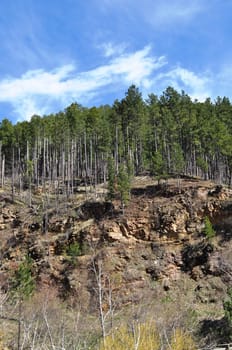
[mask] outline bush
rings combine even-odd
[[[196,346],[191,336],[180,329],[178,329],[180,328],[176,329],[172,336],[170,346],[172,350],[197,350]]]
[[[1,329],[0,332],[0,350],[10,350],[8,349],[10,348],[6,347],[5,342],[5,334]]]
[[[158,350],[160,346],[160,337],[153,322],[147,322],[142,324],[137,324],[131,327],[123,326],[118,329],[112,334],[108,336],[101,342],[99,350],[126,350],[124,349],[131,350],[135,350],[133,349],[142,350]]]
[[[205,224],[203,231],[204,235],[209,239],[213,239],[211,238],[215,237],[216,232],[215,231],[213,228],[212,224],[209,218],[206,216],[204,220],[204,226]]]
[[[19,264],[18,268],[14,273],[10,281],[10,291],[13,298],[25,299],[30,297],[33,293],[35,288],[35,283],[34,279],[32,275],[32,267],[33,263],[31,258],[29,256],[25,256],[23,261]]]
[[[68,246],[66,251],[67,255],[71,257],[72,258],[78,257],[78,256],[82,255],[82,251],[79,243],[77,242],[73,242],[75,243],[72,243]]]
[[[227,325],[227,326],[231,334],[232,326],[232,289],[230,288],[229,287],[227,294],[227,296],[223,303],[224,312],[225,314],[225,318]],[[230,337],[231,339],[231,336]]]
[[[80,242],[76,242],[69,244],[69,245],[66,250],[67,258],[70,263],[74,266],[77,266],[77,257],[83,255],[83,251],[82,246],[78,243]]]

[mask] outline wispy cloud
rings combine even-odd
[[[119,10],[123,13],[132,13],[148,22],[153,26],[162,29],[166,26],[169,26],[173,24],[187,22],[192,19],[198,14],[203,11],[207,8],[209,8],[209,4],[204,0],[193,0],[186,5],[186,0],[144,0],[141,6],[140,0],[101,0],[101,7],[106,11],[108,10],[115,11]]]
[[[162,56],[157,58],[151,55],[151,48],[147,46],[143,49],[129,54],[122,54],[109,60],[108,64],[103,65],[91,70],[83,72],[78,72],[74,64],[66,65],[55,69],[51,71],[39,70],[28,71],[19,78],[10,78],[0,81],[0,101],[10,103],[19,120],[28,119],[34,114],[42,114],[52,112],[51,109],[55,102],[63,108],[76,99],[80,103],[86,103],[108,86],[122,87],[134,83],[139,86],[143,87],[147,87],[154,72],[166,64],[165,58]]]
[[[164,89],[168,86],[172,86],[179,91],[183,90],[189,94],[193,99],[198,99],[199,101],[203,101],[208,97],[212,97],[212,85],[214,84],[209,73],[199,74],[193,72],[185,68],[178,67],[169,70],[169,71],[163,73],[159,73],[155,78],[153,84],[157,84]]]
[[[219,77],[223,77],[223,84],[221,84],[221,89],[228,88],[228,84],[232,82],[232,71],[231,66],[215,76],[209,72],[199,73],[180,66],[174,67],[169,64],[165,56],[157,57],[153,55],[151,47],[147,46],[140,50],[131,53],[127,53],[121,48],[108,43],[104,45],[106,52],[105,56],[107,63],[100,65],[94,69],[80,72],[74,63],[70,64],[64,65],[52,70],[31,70],[17,78],[6,78],[0,82],[0,102],[10,103],[15,116],[20,120],[29,119],[34,114],[45,115],[43,114],[53,113],[59,109],[64,109],[69,104],[74,101],[85,105],[94,104],[97,99],[101,103],[107,103],[107,98],[109,90],[115,92],[116,98],[119,91],[126,90],[130,84],[136,84],[144,94],[144,98],[149,93],[153,92],[159,94],[169,86],[173,87],[179,91],[183,90],[191,96],[191,98],[201,101],[208,97],[216,97],[213,92],[218,91],[218,81]]]
[[[203,0],[194,0],[190,2],[186,5],[186,0],[165,0],[167,1],[160,0],[156,1],[148,0],[144,2],[150,7],[150,12],[148,7],[145,7],[145,11],[144,14],[146,18],[152,25],[157,26],[162,26],[168,25],[179,22],[186,22],[192,19],[199,13],[203,11],[205,7]]]
[[[97,47],[104,52],[101,53],[106,57],[110,57],[124,53],[127,47],[128,46],[124,43],[120,44],[120,45],[112,43],[113,42],[106,42],[108,43],[104,43]]]

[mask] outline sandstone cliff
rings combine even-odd
[[[157,310],[162,301],[172,300],[179,310],[191,305],[199,312],[199,317],[204,318],[209,305],[214,305],[215,317],[222,315],[222,302],[228,287],[232,284],[231,246],[232,228],[231,223],[232,193],[230,189],[208,182],[195,179],[173,179],[158,185],[153,179],[141,178],[136,180],[131,191],[131,199],[123,215],[118,200],[110,203],[101,198],[90,198],[86,201],[81,200],[78,193],[70,200],[58,199],[52,196],[45,204],[45,195],[38,193],[34,194],[31,208],[24,205],[22,194],[18,196],[16,202],[12,203],[6,191],[1,192],[0,224],[1,236],[1,265],[0,278],[2,288],[7,289],[9,276],[12,270],[16,269],[23,256],[29,254],[33,260],[33,271],[38,289],[46,287],[56,289],[59,296],[72,304],[80,304],[82,309],[91,312],[96,304],[97,274],[101,277],[104,289],[110,292],[116,309],[132,304],[139,305],[157,302]],[[202,233],[206,216],[210,218],[216,232],[216,237],[209,241]],[[76,243],[78,248],[75,253],[69,253]],[[109,307],[106,301],[105,309]]]

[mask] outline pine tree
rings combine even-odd
[[[232,326],[232,289],[230,288],[227,293],[227,297],[223,304],[224,311],[225,313],[225,317],[228,323],[228,325]]]
[[[11,294],[15,297],[19,297],[23,299],[25,299],[31,296],[34,290],[35,286],[34,277],[33,279],[32,272],[32,259],[28,256],[27,255],[21,263],[20,263],[18,268],[15,272],[14,275],[11,280]]]
[[[109,158],[108,161],[108,190],[107,197],[109,200],[113,200],[115,198],[116,192],[116,170],[114,164],[114,160],[111,158]]]
[[[130,176],[127,167],[123,164],[121,164],[119,168],[118,181],[118,188],[120,195],[122,205],[123,209],[123,215],[124,213],[124,208],[127,204],[129,200],[130,196],[130,189],[131,185],[130,180]]]
[[[212,239],[215,235],[216,233],[208,216],[206,216],[204,220],[204,226],[205,224],[203,231],[203,232],[207,239]]]
[[[23,301],[31,296],[35,288],[35,283],[32,274],[32,260],[30,257],[26,256],[19,266],[11,280],[10,292],[11,292],[12,299],[18,301],[18,327],[17,346],[17,350],[21,350],[21,328],[23,311],[22,307],[23,303]]]
[[[165,166],[161,153],[158,151],[154,153],[151,158],[151,163],[150,167],[151,171],[151,174],[156,176],[159,177],[163,175],[167,175],[166,174]]]

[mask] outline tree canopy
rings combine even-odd
[[[112,106],[107,105],[98,107],[86,108],[77,103],[73,103],[64,110],[58,113],[44,116],[32,116],[30,121],[18,122],[15,126],[8,119],[3,119],[0,125],[0,169],[1,177],[15,173],[14,180],[15,185],[24,181],[28,175],[28,164],[30,164],[30,171],[32,184],[41,185],[48,179],[54,181],[58,179],[69,184],[69,190],[72,191],[75,180],[79,179],[93,185],[107,180],[109,173],[113,168],[117,175],[124,164],[130,164],[134,175],[146,173],[159,177],[165,174],[198,176],[206,179],[210,179],[231,185],[232,179],[232,106],[230,100],[225,97],[218,97],[214,103],[208,98],[205,102],[193,101],[184,91],[180,93],[170,86],[159,96],[151,93],[145,101],[137,86],[133,85],[128,88],[124,98],[115,101]],[[111,158],[111,168],[107,165]]]

